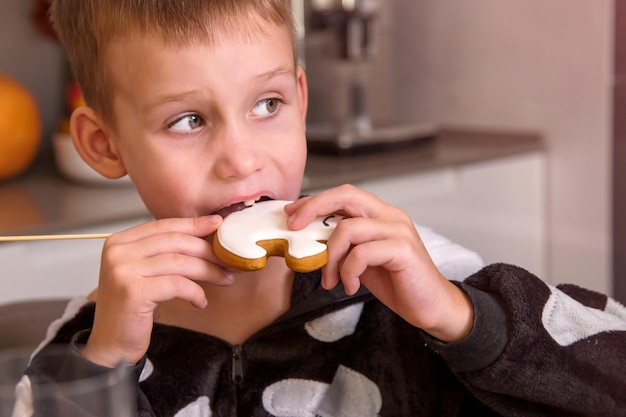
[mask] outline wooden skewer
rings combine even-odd
[[[113,233],[100,233],[98,234],[69,234],[47,235],[34,235],[12,236],[0,236],[0,242],[8,242],[31,241],[38,241],[61,240],[84,239],[104,239],[110,236]]]

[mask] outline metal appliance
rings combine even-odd
[[[387,0],[292,0],[294,12],[299,28],[301,49],[300,57],[306,69],[309,89],[309,107],[307,121],[307,139],[312,150],[347,151],[374,145],[401,143],[434,136],[436,132],[435,124],[423,121],[401,122],[394,117],[394,109],[401,104],[394,101],[393,68],[400,48],[395,48],[391,29],[392,15]]]

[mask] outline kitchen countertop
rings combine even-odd
[[[74,183],[63,178],[56,170],[51,155],[39,159],[34,167],[21,177],[0,184],[0,235],[63,233],[85,227],[96,227],[101,224],[150,216],[132,185],[90,185]],[[323,189],[345,183],[356,183],[368,180],[481,162],[486,160],[530,152],[545,150],[540,134],[525,132],[489,130],[442,129],[436,137],[398,146],[365,151],[351,155],[334,155],[309,153],[302,191]]]
[[[303,189],[317,190],[347,183],[356,183],[377,178],[382,178],[469,164],[512,155],[545,150],[544,141],[538,133],[515,131],[452,129],[448,128],[440,131],[436,137],[422,140],[414,143],[348,156],[325,155],[315,154],[308,157]]]

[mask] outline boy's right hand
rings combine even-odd
[[[103,248],[94,324],[86,345],[82,351],[83,356],[93,362],[105,366],[116,366],[122,361],[133,365],[142,358],[149,346],[155,311],[160,303],[174,299],[182,299],[199,308],[206,307],[207,301],[203,288],[196,281],[203,281],[218,285],[230,285],[234,278],[218,265],[210,243],[205,237],[214,233],[221,222],[221,216],[213,215],[197,218],[164,219],[146,223],[112,235],[106,240]]]

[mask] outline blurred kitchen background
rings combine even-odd
[[[475,0],[468,2],[453,0],[365,0],[360,27],[353,27],[356,38],[366,40],[332,51],[320,46],[329,35],[324,30],[337,24],[332,15],[321,13],[311,29],[309,52],[332,55],[335,68],[329,76],[319,59],[305,60],[311,82],[310,145],[326,144],[334,129],[340,132],[351,131],[347,144],[370,140],[372,135],[360,134],[373,127],[398,140],[411,131],[410,136],[430,136],[438,126],[510,132],[538,132],[544,141],[539,179],[529,183],[541,193],[538,231],[541,242],[527,251],[540,250],[537,263],[525,264],[551,283],[572,282],[626,299],[626,269],[619,264],[620,251],[625,245],[618,240],[614,251],[613,232],[622,224],[613,220],[613,151],[618,130],[613,128],[615,73],[626,70],[615,65],[614,50],[619,31],[615,25],[620,3],[608,0]],[[34,94],[42,110],[44,133],[40,154],[50,153],[51,139],[63,115],[67,72],[61,47],[38,31],[32,19],[35,0],[0,0],[0,70],[23,83]],[[462,235],[451,237],[472,248],[481,247],[486,237],[476,233],[467,242]],[[490,198],[510,199],[509,193],[524,187],[524,178],[516,178],[503,195]],[[311,0],[322,8],[340,2]],[[11,278],[0,267],[0,286]],[[300,10],[303,16],[310,16],[310,1]],[[407,130],[389,132],[389,126],[405,126]],[[348,116],[322,125],[343,112]],[[367,106],[358,106],[359,98],[367,98]],[[331,99],[322,89],[330,84]],[[447,226],[426,224],[440,231]],[[525,252],[511,244],[512,251]],[[376,38],[367,38],[370,29]],[[499,233],[507,234],[505,224]],[[0,188],[15,184],[11,180]]]

